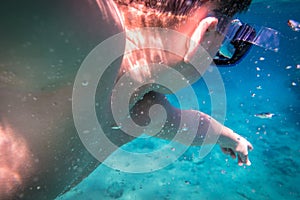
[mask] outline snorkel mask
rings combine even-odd
[[[217,31],[225,36],[224,40],[219,50],[214,58],[214,63],[219,67],[224,67],[233,66],[244,57],[251,47],[253,45],[259,46],[268,50],[276,52],[279,50],[279,35],[278,31],[270,28],[264,27],[253,27],[248,24],[242,23],[239,19],[235,19],[230,22],[229,28],[227,24],[226,28],[222,25],[227,22],[221,20],[220,24],[217,28]]]

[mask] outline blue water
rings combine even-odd
[[[226,91],[227,101],[226,125],[247,138],[254,145],[254,150],[249,154],[252,165],[248,167],[239,167],[235,161],[221,153],[217,145],[209,155],[202,159],[199,158],[199,147],[191,147],[175,162],[163,169],[149,173],[136,174],[126,173],[112,169],[104,165],[100,165],[95,171],[75,188],[59,199],[192,199],[260,199],[300,199],[300,70],[295,66],[300,65],[300,32],[294,32],[287,25],[287,20],[292,19],[300,21],[300,1],[284,2],[273,1],[268,3],[264,2],[258,2],[253,4],[248,12],[239,16],[243,21],[276,29],[281,33],[281,43],[279,52],[266,51],[255,46],[238,66],[219,69],[222,75]],[[154,138],[149,141],[134,141],[126,148],[138,149],[142,151],[155,149],[161,146],[165,142]],[[209,97],[202,79],[194,85],[195,90],[199,90],[199,103],[204,111],[209,112]],[[277,114],[271,119],[262,119],[254,117],[254,113],[269,112]],[[256,89],[259,85],[263,89]]]

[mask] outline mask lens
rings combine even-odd
[[[234,64],[240,60],[247,52],[251,46],[252,44],[248,42],[254,39],[256,34],[255,29],[250,26],[246,24],[242,24],[239,20],[233,20],[227,30],[226,35],[225,33],[225,38],[219,50],[214,59],[215,64],[219,66],[226,65],[230,65]]]
[[[225,39],[222,44],[219,50],[218,55],[214,58],[223,59],[221,58],[226,59],[231,59],[233,56],[236,50],[236,48],[231,44],[230,40],[226,39]]]
[[[264,27],[257,27],[253,28],[252,26],[242,23],[240,20],[236,19],[230,22],[230,27],[223,25],[227,23],[221,23],[221,26],[217,28],[217,31],[225,36],[225,38],[219,50],[214,59],[214,63],[220,67],[225,66],[229,66],[234,64],[238,62],[248,51],[253,44],[260,47],[277,52],[279,48],[279,38],[280,34],[275,30],[270,28]]]

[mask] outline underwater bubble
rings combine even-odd
[[[293,85],[291,86],[295,86],[298,85],[294,82],[290,83]]]
[[[191,5],[193,3],[191,2],[193,1],[189,0],[185,2],[187,6]]]
[[[291,69],[293,67],[291,66],[286,66],[285,70],[286,69]]]
[[[83,133],[86,134],[90,133],[90,131],[88,130],[84,130]]]
[[[256,67],[257,72],[258,71],[260,71],[262,70],[258,67]]]
[[[260,61],[264,61],[266,59],[264,57],[260,57],[259,59]]]
[[[89,82],[87,81],[83,81],[82,84],[82,86],[88,86]]]

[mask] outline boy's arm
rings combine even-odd
[[[153,130],[162,130],[157,133],[151,133],[156,137],[168,140],[172,140],[175,139],[176,141],[186,145],[199,146],[207,144],[219,144],[222,149],[223,153],[231,155],[232,158],[238,158],[238,164],[241,165],[245,164],[250,166],[251,162],[248,158],[248,150],[252,150],[253,148],[250,142],[230,129],[226,127],[208,115],[202,112],[194,110],[181,110],[172,106],[168,101],[164,95],[156,92],[149,92],[144,96],[142,100],[138,101],[132,109],[131,114],[132,119],[140,126],[146,126],[150,124]],[[149,118],[149,112],[150,108],[158,103],[163,106],[167,114],[165,123],[162,128],[161,122],[156,119],[158,118]],[[161,115],[161,113],[151,113],[155,116]]]

